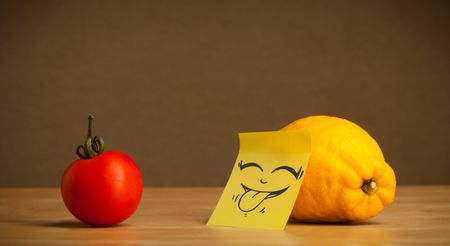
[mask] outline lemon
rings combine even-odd
[[[311,135],[311,154],[306,173],[293,210],[291,216],[302,221],[317,222],[337,222],[366,220],[378,214],[395,199],[396,179],[393,169],[385,162],[383,154],[377,143],[367,132],[357,125],[347,120],[335,117],[325,116],[312,116],[292,122],[281,130],[308,130]]]

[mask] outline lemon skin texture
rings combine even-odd
[[[311,154],[306,173],[291,215],[295,219],[308,222],[337,222],[360,221],[366,220],[378,214],[387,206],[393,202],[396,188],[396,178],[393,170],[385,160],[382,152],[376,141],[364,130],[353,122],[340,118],[328,116],[311,116],[290,123],[280,130],[308,130],[311,135]]]

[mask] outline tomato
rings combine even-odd
[[[92,118],[90,117],[88,140],[90,151],[85,151],[85,155],[79,155],[83,158],[73,162],[65,171],[61,183],[61,193],[66,206],[72,214],[82,222],[95,226],[111,226],[119,223],[131,216],[138,206],[142,195],[142,176],[137,166],[131,158],[125,154],[121,152],[113,150],[100,153],[104,146],[95,145],[103,142],[103,140],[99,141],[98,137],[89,140],[92,127]],[[93,153],[94,156],[89,155],[89,152]],[[86,149],[86,145],[82,147]]]

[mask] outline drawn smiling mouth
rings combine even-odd
[[[243,187],[244,191],[243,195],[240,198],[238,204],[239,209],[244,212],[249,212],[254,210],[267,199],[273,198],[278,196],[285,192],[289,187],[289,186],[285,188],[275,191],[265,191],[257,190],[250,188],[247,186],[241,183],[242,188]]]

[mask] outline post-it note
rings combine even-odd
[[[239,153],[233,167],[231,175],[215,209],[209,220],[208,225],[226,226],[283,230],[288,220],[296,199],[307,168],[311,147],[309,133],[304,131],[275,131],[269,132],[239,133],[240,146]]]

